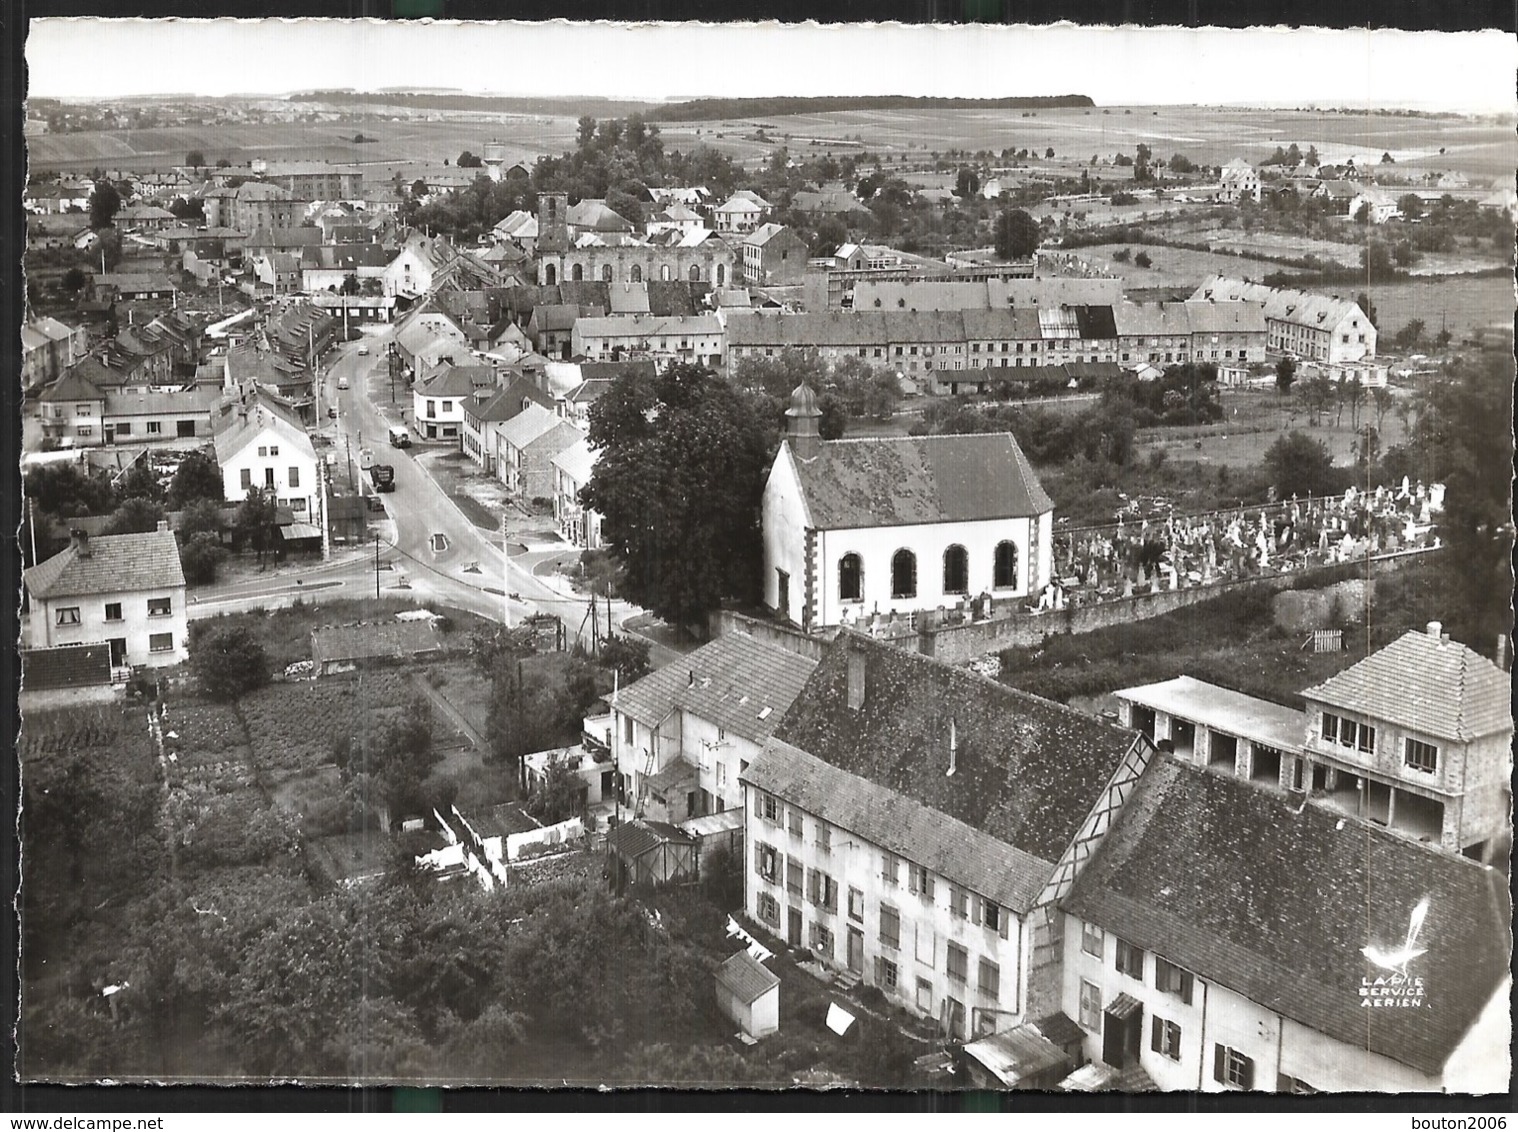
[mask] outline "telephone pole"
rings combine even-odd
[[[510,587],[509,578],[509,536],[506,511],[503,509],[501,522],[503,539],[502,540],[503,568],[502,580],[503,584],[503,624],[506,629],[511,629]]]
[[[378,531],[374,535],[375,557],[375,596],[378,600],[380,596],[380,537]]]

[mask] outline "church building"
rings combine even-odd
[[[777,615],[807,629],[859,623],[873,615],[910,614],[989,597],[992,601],[1036,595],[1050,582],[1053,504],[1011,433],[821,440],[816,395],[804,383],[794,391],[782,442],[766,482],[762,504],[765,605]]]

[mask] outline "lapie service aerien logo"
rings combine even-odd
[[[1422,976],[1409,974],[1408,968],[1413,961],[1425,955],[1428,949],[1418,945],[1430,903],[1426,896],[1412,909],[1406,935],[1400,946],[1383,947],[1375,943],[1366,944],[1360,951],[1370,965],[1378,969],[1377,974],[1363,974],[1359,990],[1362,1006],[1372,1008],[1414,1008],[1422,1005],[1426,993]]]

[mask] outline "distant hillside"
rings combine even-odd
[[[363,108],[397,107],[412,110],[443,110],[547,115],[576,117],[585,113],[605,117],[616,117],[647,110],[650,103],[590,98],[520,97],[389,91],[379,92],[363,92],[332,90],[315,90],[293,93],[287,96],[289,101],[322,103]]]
[[[943,98],[896,96],[843,96],[700,99],[649,109],[646,114],[653,121],[697,121],[866,110],[1008,109],[1021,110],[1094,107],[1095,103],[1089,96],[1073,95],[1014,97],[995,99]]]

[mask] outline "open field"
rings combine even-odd
[[[1284,270],[1281,266],[1253,259],[1213,252],[1205,252],[1136,243],[1111,243],[1073,249],[1070,253],[1084,260],[1093,267],[1123,279],[1127,288],[1172,287],[1194,289],[1210,274],[1218,273],[1259,278],[1267,273]],[[1122,264],[1113,260],[1113,252],[1128,248],[1135,256],[1141,251],[1147,252],[1152,262],[1149,268],[1140,267],[1131,261]]]
[[[1342,161],[1353,155],[1376,160],[1388,150],[1402,168],[1459,170],[1481,179],[1510,176],[1518,154],[1511,128],[1494,123],[1308,112],[1184,107],[1109,108],[1049,110],[865,110],[660,125],[667,149],[687,150],[707,143],[748,165],[764,160],[778,147],[787,144],[793,156],[867,151],[917,161],[943,150],[1055,149],[1057,159],[1087,161],[1092,153],[1108,158],[1144,142],[1166,159],[1178,151],[1198,162],[1220,165],[1237,156],[1258,163],[1280,145],[1316,146],[1324,161]],[[573,147],[577,110],[567,103],[565,115],[456,115],[437,121],[394,120],[381,116],[356,117],[337,122],[180,127],[135,131],[29,135],[31,165],[41,169],[87,169],[99,163],[128,168],[159,168],[183,161],[188,150],[200,148],[211,162],[223,158],[242,165],[255,155],[284,160],[433,163],[496,139],[504,144],[513,159],[530,162],[540,154],[558,154]],[[379,141],[356,146],[349,139],[361,129]],[[1074,176],[1074,165],[1058,171]]]
[[[1446,327],[1459,343],[1476,327],[1498,323],[1511,325],[1515,308],[1514,286],[1510,276],[1494,275],[1481,277],[1429,277],[1401,283],[1379,284],[1364,288],[1377,308],[1377,325],[1383,337],[1382,353],[1392,349],[1390,337],[1414,318],[1423,320],[1430,335],[1437,333],[1441,327]]]

